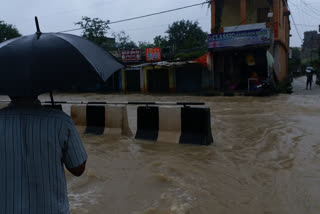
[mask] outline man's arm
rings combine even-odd
[[[70,118],[68,122],[67,121],[66,126],[63,130],[65,134],[64,135],[63,142],[64,140],[63,152],[62,161],[69,172],[70,172],[75,176],[81,176],[85,170],[86,163],[87,159],[87,155],[84,147],[75,126]]]
[[[78,177],[82,175],[85,170],[86,162],[85,160],[80,166],[73,168],[69,169],[67,168],[69,172],[71,172],[73,175]]]

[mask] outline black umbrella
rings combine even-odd
[[[95,44],[83,38],[74,35],[59,33],[41,33],[37,23],[37,28],[38,32],[36,34],[17,38],[0,43],[0,94],[14,96],[34,96],[54,90],[62,90],[71,89],[74,85],[82,86],[95,84],[100,81],[105,81],[115,72],[124,67],[123,65],[116,60],[113,56],[103,49]]]

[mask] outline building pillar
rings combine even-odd
[[[145,73],[145,69],[146,68],[142,67],[140,69],[140,88],[142,93],[148,92],[147,91],[145,87],[146,84],[145,83],[146,79],[145,81],[145,75],[146,77]]]
[[[147,72],[147,70],[148,72],[147,67],[143,67],[145,68],[141,68],[140,73],[140,80],[141,92],[143,93],[147,93],[148,91],[148,87]]]
[[[215,8],[216,10],[215,0],[211,0],[211,34],[215,33],[214,32],[215,24],[216,26],[215,19]]]
[[[241,25],[245,25],[246,23],[246,0],[240,0],[240,13]]]
[[[123,93],[126,93],[126,73],[125,69],[122,69],[121,72],[121,88]]]
[[[170,67],[169,70],[169,91],[171,92],[175,92],[176,90],[175,74],[175,69],[174,67]]]

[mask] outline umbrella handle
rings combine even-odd
[[[50,91],[50,97],[52,105],[53,106],[54,106],[54,102],[53,95],[52,91]]]
[[[40,35],[41,35],[41,33],[38,20],[37,16],[35,16],[35,20],[37,31],[36,33]]]

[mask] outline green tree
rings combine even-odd
[[[182,20],[180,21],[174,22],[173,24],[169,26],[168,30],[165,32],[169,35],[165,36],[158,36],[154,38],[154,41],[155,45],[161,47],[172,46],[177,50],[181,50],[198,48],[203,49],[207,47],[207,42],[206,44],[208,34],[202,30],[197,21]]]
[[[168,40],[169,44],[175,45],[178,50],[185,49],[198,48],[204,48],[207,46],[206,42],[208,35],[208,34],[203,31],[202,30],[197,21],[193,22],[188,20],[182,20],[173,23],[166,32],[168,35]]]
[[[207,40],[208,34],[202,30],[197,21],[182,20],[174,22],[171,26],[170,24],[166,32],[167,36],[158,36],[154,38],[154,42],[157,47],[166,48],[170,47],[176,57],[182,59],[181,54],[188,54],[188,59],[191,57],[196,58],[200,56],[207,51]]]
[[[108,50],[112,50],[115,48],[115,44],[114,39],[110,38],[109,39],[106,35],[109,29],[110,29],[108,25],[110,22],[109,20],[105,21],[98,18],[92,18],[85,16],[83,16],[81,21],[80,21],[74,24],[76,25],[80,25],[82,29],[83,27],[82,37],[86,38],[91,41],[104,48]]]
[[[168,37],[166,36],[159,36],[161,35],[157,36],[154,38],[154,43],[156,47],[160,47],[162,48],[170,46],[168,39]]]
[[[143,50],[147,48],[152,48],[156,46],[152,43],[151,43],[144,41],[139,41],[138,44],[139,49]]]
[[[21,35],[16,27],[10,24],[5,23],[5,22],[0,20],[0,43],[7,40],[18,37],[22,36]]]
[[[137,44],[131,40],[129,35],[128,35],[123,31],[118,32],[120,33],[113,33],[113,35],[115,38],[116,44],[116,48],[119,50],[127,50],[134,49],[138,48]]]

